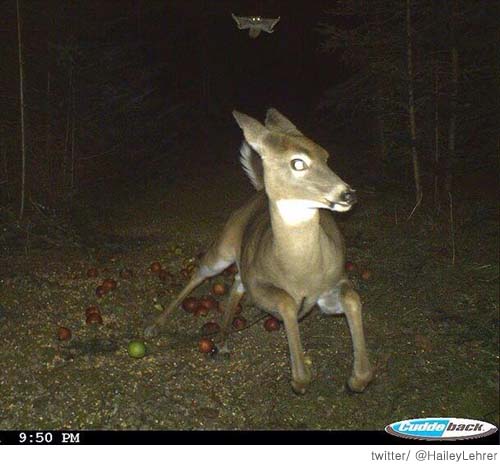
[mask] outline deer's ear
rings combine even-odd
[[[263,125],[255,119],[249,116],[235,110],[232,112],[236,121],[240,127],[243,131],[245,139],[253,149],[262,155],[263,141],[265,137],[270,133],[268,129]]]
[[[266,115],[265,126],[271,131],[282,132],[292,136],[303,136],[303,135],[292,122],[277,110],[274,108],[269,108]]]

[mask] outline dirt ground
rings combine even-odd
[[[449,416],[479,419],[499,425],[498,276],[498,223],[496,203],[488,204],[477,195],[455,200],[456,263],[452,266],[448,223],[423,208],[407,221],[412,202],[391,189],[381,190],[376,186],[359,186],[360,203],[350,214],[335,214],[347,240],[348,258],[357,268],[350,274],[363,299],[366,335],[377,377],[363,394],[352,395],[344,388],[352,365],[351,341],[344,317],[325,317],[315,310],[301,323],[302,341],[313,362],[313,381],[304,397],[291,391],[287,342],[284,329],[270,333],[263,330],[262,312],[244,301],[243,314],[251,326],[230,336],[231,357],[226,360],[199,353],[198,344],[202,323],[219,318],[214,314],[197,318],[179,309],[159,338],[146,342],[147,355],[135,360],[126,353],[129,341],[142,339],[143,325],[180,290],[186,280],[179,271],[194,261],[220,230],[230,211],[246,200],[253,189],[235,162],[178,175],[174,181],[124,185],[115,192],[99,190],[74,219],[83,242],[60,247],[32,242],[15,248],[4,242],[0,264],[0,429],[382,429],[391,422],[416,417]],[[95,288],[106,276],[117,280],[118,288],[101,299],[95,296]],[[86,325],[84,310],[91,305],[99,305],[104,324]],[[159,261],[171,274],[164,283],[148,270],[152,261]],[[197,289],[195,296],[207,295],[213,282],[230,283],[231,277],[221,276]],[[60,326],[71,328],[72,339],[60,342],[55,335]],[[99,277],[87,279],[87,269],[97,266]],[[132,269],[133,278],[120,278],[122,269]],[[363,270],[372,272],[368,281],[360,277]],[[223,181],[217,175],[218,170],[227,173]]]

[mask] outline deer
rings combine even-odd
[[[345,273],[345,247],[343,238],[331,212],[347,212],[357,201],[356,192],[327,166],[328,152],[303,134],[290,120],[273,107],[267,111],[264,124],[245,114],[234,110],[233,115],[244,135],[240,160],[245,171],[257,192],[240,208],[231,214],[220,235],[205,253],[187,285],[162,313],[145,330],[145,338],[157,336],[169,316],[192,291],[207,279],[217,275],[235,262],[238,270],[228,296],[223,304],[223,315],[216,348],[223,354],[228,353],[227,340],[238,305],[245,293],[254,305],[283,322],[288,343],[291,368],[291,387],[296,394],[304,394],[312,378],[312,359],[305,354],[300,338],[299,323],[316,305],[326,315],[344,314],[350,331],[353,349],[353,368],[346,387],[353,392],[363,392],[374,376],[368,357],[362,319],[362,306],[360,297]]]

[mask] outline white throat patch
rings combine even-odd
[[[348,204],[342,205],[344,204],[335,203],[332,210],[335,211],[339,212],[343,212],[347,211],[351,209],[352,205]]]
[[[317,208],[326,208],[326,206],[318,202],[308,200],[294,199],[288,199],[286,200],[280,200],[276,202],[279,213],[285,223],[289,225],[297,225],[311,220],[315,216]]]

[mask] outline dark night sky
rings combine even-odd
[[[346,72],[334,55],[322,53],[319,49],[322,37],[315,29],[321,21],[328,21],[325,12],[330,2],[326,0],[292,2],[284,0],[252,1],[206,0],[130,0],[126,2],[73,2],[61,4],[55,3],[49,9],[43,1],[33,0],[23,3],[23,30],[28,86],[44,87],[47,50],[47,42],[64,45],[75,39],[79,45],[106,53],[110,46],[120,46],[125,52],[124,59],[128,60],[126,49],[138,39],[143,45],[142,55],[146,66],[155,76],[153,85],[158,96],[168,102],[174,98],[181,98],[186,88],[191,88],[191,94],[198,92],[203,79],[208,79],[211,94],[209,104],[214,112],[229,119],[231,109],[236,107],[260,117],[270,105],[279,108],[298,120],[308,121],[307,113],[316,105],[325,89],[346,77]],[[246,30],[238,30],[230,14],[282,17],[273,34],[262,33],[257,39],[251,39]],[[13,70],[17,61],[16,36],[15,8],[11,8],[1,22],[5,27],[0,28],[4,44],[8,44],[8,60]],[[8,85],[14,93],[17,77],[12,73]]]
[[[144,33],[156,46],[150,51],[152,63],[165,63],[167,74],[174,73],[187,81],[199,79],[199,67],[203,66],[207,70],[214,104],[223,106],[223,111],[227,111],[226,106],[238,106],[251,113],[262,114],[265,108],[272,105],[281,108],[286,108],[289,113],[297,114],[315,104],[326,86],[342,78],[340,66],[331,55],[322,54],[318,49],[321,37],[314,29],[325,17],[324,12],[328,3],[324,1],[304,2],[299,3],[282,1],[256,2],[235,2],[221,1],[213,2],[190,1],[168,3],[152,12],[144,12]],[[263,33],[255,40],[250,38],[247,31],[238,30],[231,16],[231,12],[242,15],[257,14],[268,17],[282,16],[274,34]],[[201,43],[206,44],[206,49],[200,48]]]
[[[76,51],[75,86],[77,90],[78,151],[82,159],[80,172],[83,184],[105,168],[98,168],[96,160],[86,158],[121,144],[127,149],[118,151],[122,158],[126,154],[142,163],[140,153],[165,152],[172,142],[215,135],[202,127],[208,123],[219,124],[225,133],[238,140],[241,135],[230,114],[234,108],[262,119],[268,107],[277,107],[310,134],[315,125],[311,114],[326,88],[345,78],[346,72],[333,55],[320,52],[321,35],[314,29],[326,18],[325,12],[330,2],[323,0],[308,2],[291,2],[284,0],[253,1],[205,0],[133,0],[115,2],[67,2],[32,0],[21,3],[26,100],[39,111],[28,112],[29,137],[44,137],[45,93],[50,70],[52,98],[59,113],[51,115],[54,127],[64,124],[68,85],[68,68],[62,59],[66,50],[74,46]],[[1,86],[13,97],[8,103],[7,113],[13,115],[12,123],[17,124],[18,67],[16,10],[14,2],[0,19],[0,35],[4,60]],[[262,33],[257,39],[251,39],[246,30],[239,30],[230,14],[282,17],[273,34]],[[120,111],[120,95],[127,95],[129,103],[148,95],[138,106]],[[202,98],[203,86],[208,83],[209,99]],[[181,114],[168,113],[179,106],[183,106]],[[62,134],[60,127],[53,134]]]

